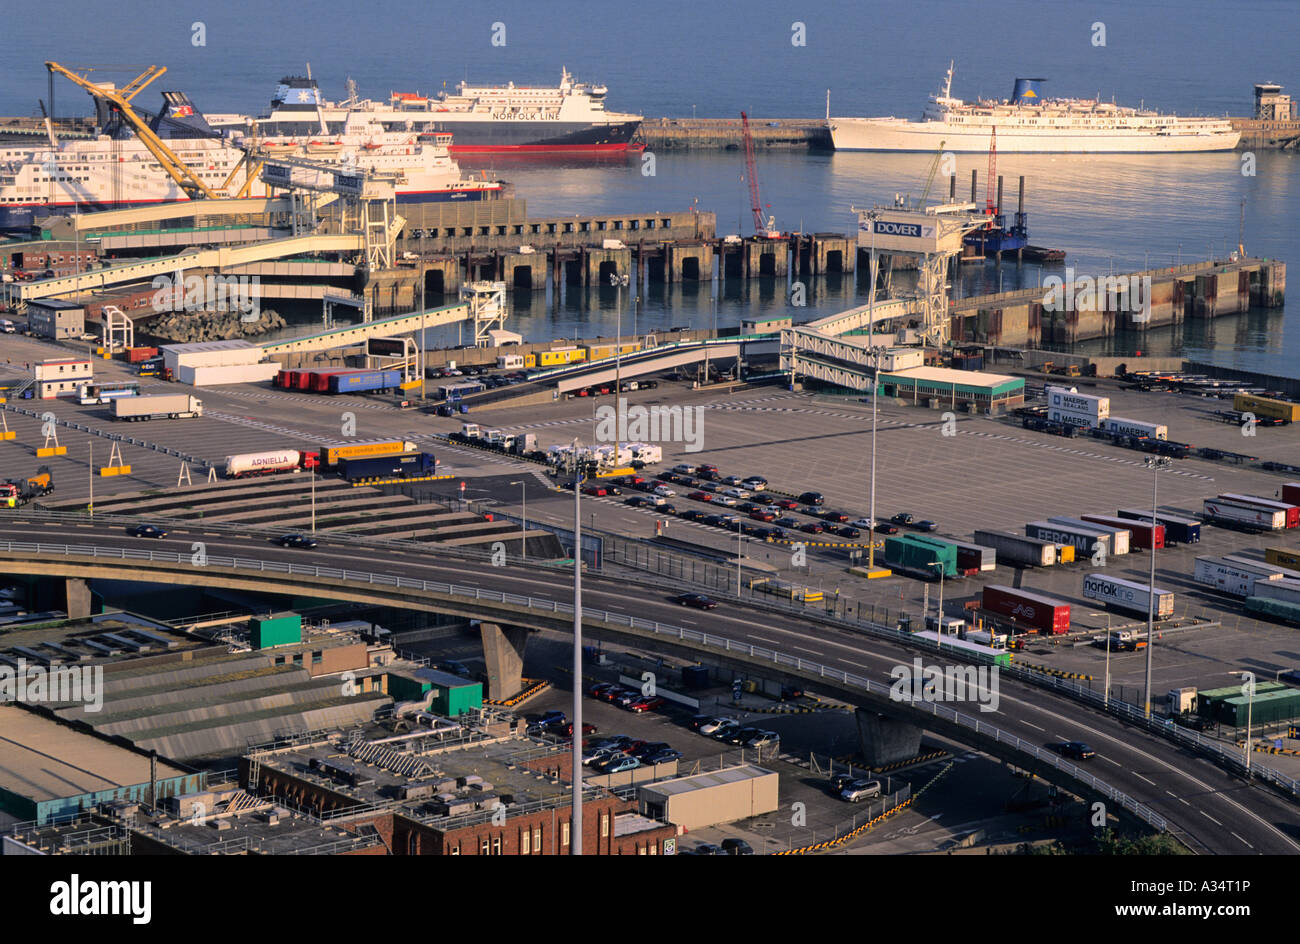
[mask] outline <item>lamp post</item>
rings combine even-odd
[[[1233,671],[1228,674],[1244,678],[1242,687],[1243,693],[1248,697],[1248,710],[1247,729],[1244,750],[1244,760],[1247,776],[1250,775],[1252,750],[1251,740],[1253,713],[1253,703],[1256,687],[1254,673],[1247,671]]]
[[[582,856],[582,701],[582,611],[581,578],[582,557],[580,497],[581,491],[582,465],[578,450],[579,441],[575,438],[572,444],[572,454],[574,505],[574,603],[573,694],[572,781],[572,809],[570,835],[570,855]]]
[[[614,457],[614,463],[617,468],[620,464],[620,449],[619,410],[621,398],[621,299],[623,287],[629,285],[629,275],[622,275],[610,274],[610,283],[617,288],[616,317],[616,336],[615,365],[616,373],[614,389],[615,403],[615,427],[616,437]]]
[[[1108,709],[1109,697],[1110,675],[1111,633],[1111,614],[1107,611],[1106,654],[1104,684],[1103,703],[1104,709]]]
[[[314,537],[316,531],[316,464],[312,463],[310,470],[311,506],[311,533]]]
[[[93,486],[94,482],[93,459],[93,441],[89,444],[89,463],[88,467],[89,481],[89,503],[88,507],[89,517],[93,519],[94,509],[94,503]]]
[[[521,488],[521,530],[525,533],[521,540],[521,561],[526,562],[526,532],[527,528],[526,519],[526,497],[525,480],[511,481],[509,485],[519,485]]]
[[[867,214],[867,218],[872,221],[872,234],[869,261],[869,276],[871,280],[868,308],[869,328],[869,341],[873,355],[871,465],[869,511],[870,524],[869,531],[869,570],[874,572],[874,557],[876,508],[875,503],[877,406],[878,395],[880,355],[871,338],[874,333],[874,305],[876,290],[875,223],[879,214],[873,211]]]
[[[1151,715],[1152,653],[1154,641],[1155,559],[1156,551],[1154,537],[1154,529],[1158,511],[1157,489],[1158,485],[1158,473],[1171,467],[1172,463],[1168,457],[1156,457],[1148,456],[1145,461],[1146,467],[1153,471],[1152,490],[1152,532],[1150,570],[1150,580],[1148,590],[1148,625],[1145,674],[1144,717],[1149,720]]]
[[[944,566],[942,561],[935,561],[931,566],[938,568],[939,576],[939,583],[938,612],[936,622],[936,637],[938,648],[942,647],[943,621],[944,616],[943,605],[944,577],[945,573]]]
[[[742,522],[738,519],[737,524],[737,596],[741,596],[742,584],[742,568],[743,546]]]

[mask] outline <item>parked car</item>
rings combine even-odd
[[[800,503],[818,506],[824,504],[825,498],[821,493],[809,491],[799,495],[798,499]]]
[[[844,523],[850,520],[849,515],[836,511],[824,511],[819,516],[824,520],[836,523]]]
[[[718,739],[737,746],[743,745],[751,738],[758,735],[759,729],[749,726],[739,726],[739,727],[728,729],[725,734],[720,736],[715,734]]]
[[[825,526],[819,522],[813,521],[801,525],[799,530],[806,533],[815,534],[821,534],[826,530]]]
[[[701,843],[696,846],[691,854],[698,855],[720,855],[725,854],[721,847],[715,844],[707,843]]]
[[[691,465],[684,464],[680,464],[673,467],[671,471],[675,473],[687,475],[694,475],[696,471],[696,467]]]
[[[786,510],[793,510],[799,508],[799,503],[797,500],[788,498],[780,498],[774,503],[780,508]]]
[[[750,496],[749,492],[735,487],[724,490],[722,494],[738,500],[748,499]]]
[[[666,699],[659,696],[645,696],[643,695],[626,706],[628,710],[637,713],[642,713],[647,711],[656,710],[667,704]]]
[[[644,761],[646,757],[648,757],[670,748],[670,745],[666,742],[652,742],[644,745],[633,753]]]
[[[641,766],[641,761],[633,755],[620,755],[596,764],[598,770],[602,773],[611,774],[635,769]]]
[[[740,523],[740,530],[744,535],[761,538],[765,537],[766,528],[759,524],[747,521]]]
[[[764,748],[773,747],[780,743],[780,735],[775,732],[764,730],[760,730],[744,742],[744,746],[755,748]]]
[[[831,775],[828,782],[832,792],[838,795],[843,788],[849,784],[861,779],[863,779],[857,774],[842,772]]]
[[[614,683],[598,682],[587,687],[586,691],[587,695],[594,698],[598,698],[604,692],[614,687]]]
[[[697,714],[693,715],[689,723],[689,727],[695,731],[699,731],[702,726],[714,720],[714,716],[706,714]]]
[[[676,760],[680,760],[683,755],[680,751],[670,748],[665,749],[642,757],[642,763],[647,766],[651,766]]]
[[[747,841],[737,838],[727,838],[722,841],[721,848],[725,854],[732,855],[753,855],[754,851],[752,847]]]
[[[750,512],[749,517],[755,520],[765,522],[771,522],[775,521],[776,516],[773,512],[764,510]]]
[[[878,522],[875,528],[875,532],[883,534],[890,535],[898,533],[899,529],[891,523],[887,522]]]
[[[534,723],[541,726],[548,726],[554,724],[561,724],[567,722],[567,716],[564,711],[556,710],[550,710],[543,713]]]
[[[793,529],[801,528],[803,522],[799,519],[790,516],[784,516],[776,519],[773,523],[781,527]]]
[[[712,494],[706,491],[695,491],[688,494],[687,498],[698,501],[705,502],[712,502],[713,498]]]
[[[766,488],[768,484],[767,480],[760,476],[750,476],[740,483],[745,487],[755,491],[760,491]]]
[[[277,543],[282,547],[300,549],[311,549],[317,547],[318,541],[309,535],[294,533],[283,535],[277,539]]]
[[[842,525],[833,529],[835,534],[839,536],[851,539],[855,539],[861,537],[861,531],[858,529],[849,525]]]
[[[548,725],[547,728],[554,734],[561,737],[573,738],[574,725],[572,721],[563,723]],[[591,735],[597,733],[598,729],[594,724],[583,722],[582,729],[583,736]]]
[[[707,512],[697,509],[688,509],[681,512],[679,516],[684,520],[693,521],[700,521],[709,516]]]
[[[893,524],[903,526],[909,525],[913,522],[914,518],[910,513],[899,513],[892,516],[890,520]]]
[[[717,602],[702,594],[688,593],[674,597],[672,601],[681,605],[703,610],[710,610],[717,607]]]
[[[712,503],[726,507],[736,507],[738,504],[737,498],[726,494],[715,496]]]
[[[858,802],[865,800],[878,798],[881,793],[881,785],[879,780],[854,780],[843,787],[840,792],[840,797],[849,802]]]
[[[583,495],[584,494],[595,496],[604,496],[608,494],[607,488],[602,485],[587,485],[582,488]]]
[[[676,492],[672,489],[665,486],[661,485],[653,488],[653,494],[666,498],[675,496]]]
[[[696,729],[703,735],[710,737],[720,728],[725,728],[740,727],[740,723],[734,718],[711,718]]]
[[[923,519],[912,524],[913,529],[929,532],[933,532],[938,530],[938,524],[929,520]]]
[[[722,741],[726,741],[731,733],[742,726],[738,721],[731,720],[717,728],[708,735],[716,740]]]

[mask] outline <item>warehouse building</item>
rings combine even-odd
[[[687,830],[703,828],[732,822],[772,812],[778,808],[778,774],[752,765],[739,765],[710,772],[643,785],[638,790],[638,808],[641,814],[653,820],[662,820]]]
[[[1225,725],[1245,728],[1248,720],[1257,727],[1277,723],[1288,722],[1300,717],[1300,690],[1277,682],[1258,682],[1253,698],[1243,694],[1241,684],[1217,689],[1200,691],[1197,695],[1198,712],[1204,718]]]
[[[56,299],[32,300],[28,306],[28,323],[32,334],[38,337],[57,340],[79,338],[85,331],[85,307],[81,303]]]
[[[263,362],[264,352],[261,347],[245,340],[227,340],[165,345],[159,347],[164,359],[164,367],[175,380],[195,386],[265,382],[272,380],[283,366],[274,361]]]
[[[981,372],[929,366],[898,370],[880,374],[881,393],[911,403],[948,409],[971,408],[980,412],[1005,410],[1024,404],[1025,384],[1023,378]]]
[[[449,718],[455,718],[472,710],[481,709],[483,704],[482,683],[430,668],[423,667],[409,670],[395,669],[387,675],[388,692],[397,701],[421,701],[426,703],[430,711]]]
[[[87,358],[50,360],[32,366],[37,398],[44,399],[77,396],[81,385],[93,381],[93,363]]]

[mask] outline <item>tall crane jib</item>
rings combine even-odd
[[[746,165],[746,172],[756,235],[760,236],[775,237],[781,235],[774,228],[773,221],[766,219],[763,212],[757,175],[753,141],[747,113],[741,111],[742,132]]]

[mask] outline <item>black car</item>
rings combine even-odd
[[[911,525],[914,519],[913,515],[906,513],[899,513],[892,516],[890,520],[893,524],[902,526]]]
[[[899,528],[889,522],[877,522],[874,529],[877,533],[886,534],[894,534],[898,533]]]
[[[1076,741],[1070,741],[1053,745],[1056,750],[1064,756],[1080,760],[1086,760],[1095,756],[1095,751],[1085,743]]]
[[[938,531],[938,524],[929,520],[921,520],[913,523],[912,527],[917,530],[929,532]]]
[[[710,610],[717,607],[717,602],[706,596],[701,594],[687,593],[673,598],[673,601],[681,605],[704,610]]]
[[[787,536],[785,531],[780,528],[774,527],[761,528],[763,538],[771,540],[784,540]]]
[[[708,517],[708,513],[697,509],[688,509],[681,512],[679,517],[688,521],[702,521]]]
[[[127,529],[127,533],[131,536],[136,537],[143,537],[159,539],[165,537],[168,533],[165,529],[149,524],[140,524]]]
[[[789,516],[785,516],[776,519],[773,523],[784,528],[797,529],[804,523],[799,519]]]
[[[647,499],[643,496],[633,496],[625,499],[625,504],[635,507],[639,507],[643,505],[648,504]]]
[[[714,716],[710,714],[694,714],[689,723],[690,729],[697,731],[704,725],[710,722]]]
[[[276,541],[281,547],[303,549],[311,549],[317,546],[317,541],[313,536],[297,533],[283,535]]]
[[[809,491],[803,493],[798,496],[798,501],[804,504],[819,506],[825,503],[825,498],[821,493]]]
[[[721,846],[725,854],[734,855],[754,855],[754,851],[751,845],[743,839],[735,838],[727,838],[722,841]]]
[[[767,528],[761,525],[749,522],[745,522],[740,525],[741,532],[746,535],[761,538],[767,537]]]
[[[844,525],[833,529],[834,533],[838,536],[853,539],[859,538],[862,532],[858,529],[849,525]]]

